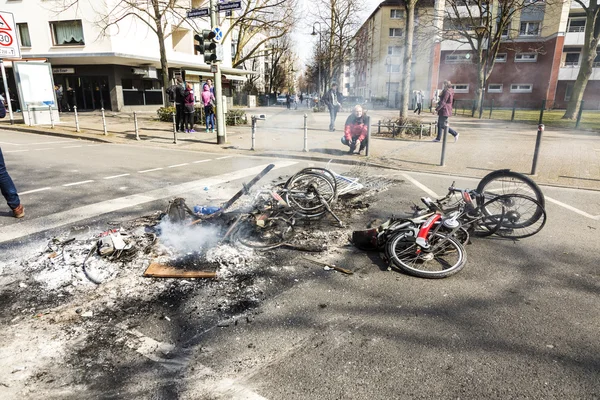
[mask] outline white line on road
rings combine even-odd
[[[552,198],[545,196],[545,199],[548,201],[558,205],[576,213],[585,217],[596,220],[600,220],[600,215],[596,216],[594,216],[581,210]]]
[[[22,192],[19,193],[20,196],[32,193],[43,191],[51,189],[51,187],[43,187],[45,188],[41,188],[28,191]]]
[[[410,176],[406,174],[402,173],[400,175],[413,184],[422,190],[430,196],[434,198],[439,198],[440,196],[438,195],[433,191],[415,179]]]
[[[194,161],[191,163],[201,163],[211,161],[211,159],[207,159],[203,160]]]
[[[88,183],[94,182],[94,180],[85,180],[87,181],[83,181],[71,183],[62,185],[62,186],[66,187],[80,185]]]
[[[63,140],[61,141],[54,141],[44,142],[24,143],[16,144],[14,145],[21,146],[42,145],[54,144],[65,143],[72,143],[75,141],[73,140]]]
[[[188,163],[184,163],[182,164],[173,165],[166,167],[169,168],[174,168],[183,166],[188,165],[190,164]]]
[[[173,197],[205,187],[214,186],[228,182],[255,176],[265,168],[267,164],[258,166],[220,175],[153,190],[147,192],[109,200],[77,208],[71,208],[66,211],[58,212],[29,220],[0,229],[0,243],[5,242],[36,233],[75,223],[86,219],[155,201]],[[297,164],[297,162],[289,161],[275,162],[275,169],[285,168]],[[234,188],[232,192],[238,189]]]
[[[222,156],[224,157],[215,158],[215,160],[220,160],[230,158],[234,156]]]
[[[109,179],[113,179],[121,177],[128,176],[131,174],[127,173],[125,174],[116,175],[112,176],[104,177],[103,179],[107,180]]]
[[[23,149],[25,150],[18,150],[4,151],[4,153],[10,153],[25,152],[30,151],[27,149]]]
[[[55,148],[38,148],[36,149],[32,149],[32,151],[41,151],[48,150],[52,150]]]
[[[150,169],[146,170],[138,171],[138,173],[144,173],[151,172],[159,170],[161,170],[164,168],[160,167],[158,168]]]
[[[67,146],[61,147],[65,149],[74,148],[79,148],[84,146],[82,145],[77,145],[75,146]]]

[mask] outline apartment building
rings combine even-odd
[[[156,33],[136,15],[121,19],[103,34],[102,29],[105,24],[100,20],[103,16],[113,20],[118,17],[114,11],[119,0],[80,1],[77,7],[72,7],[66,10],[59,8],[63,2],[39,0],[7,0],[2,7],[3,11],[14,13],[23,60],[43,60],[52,64],[54,84],[62,84],[67,99],[81,110],[91,110],[103,108],[117,111],[126,110],[153,110],[164,104],[162,85],[159,44]],[[209,18],[183,19],[170,14],[164,35],[170,78],[180,76],[187,81],[193,83],[199,94],[201,82],[212,77],[210,66],[204,63],[202,56],[195,54],[193,37],[196,30],[210,29]],[[233,80],[245,80],[246,71],[231,68],[231,41],[223,42],[224,58],[222,65],[224,92],[225,96]],[[208,0],[181,1],[182,6],[197,8],[208,6]],[[9,85],[15,90],[13,74],[9,72]],[[222,29],[227,29],[228,20],[222,15]]]

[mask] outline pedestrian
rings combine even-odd
[[[11,209],[15,218],[21,218],[25,216],[24,208],[20,201],[17,190],[11,178],[6,169],[5,163],[2,152],[0,147],[0,190],[3,196],[6,200],[7,204]]]
[[[185,132],[185,98],[187,94],[183,82],[182,78],[178,77],[176,79],[176,84],[174,88],[175,97],[176,117],[176,132]]]
[[[439,101],[435,109],[438,115],[438,131],[436,139],[433,140],[433,142],[440,142],[444,128],[448,121],[448,117],[452,115],[452,106],[454,93],[451,84],[451,82],[447,80],[448,81],[444,81],[444,85],[443,90],[440,96]],[[457,142],[459,135],[456,131],[452,130],[451,134],[454,136],[454,141]]]
[[[215,126],[215,119],[214,104],[215,98],[213,94],[210,90],[210,86],[208,84],[204,84],[203,91],[201,95],[204,108],[206,124],[206,132],[214,132]]]
[[[75,92],[73,88],[72,87],[68,87],[66,93],[66,98],[67,106],[69,111],[74,111],[75,101]]]
[[[341,107],[342,94],[337,91],[337,84],[333,83],[330,89],[323,97],[323,101],[328,108],[329,109],[330,117],[329,131],[335,131],[335,122],[337,114]]]
[[[303,103],[303,98],[304,100],[303,96],[303,95],[304,94],[300,93],[299,99],[301,106]]]
[[[423,95],[422,91],[421,90],[417,90],[415,93],[415,98],[416,106],[414,112],[420,115],[422,109]]]
[[[364,112],[362,106],[356,105],[352,114],[347,119],[345,124],[344,135],[341,139],[341,142],[345,145],[349,146],[348,154],[353,154],[356,148],[358,147],[358,155],[365,149],[368,144],[367,135],[367,126],[364,119]]]
[[[286,101],[287,109],[290,109],[291,101],[291,97],[289,93],[287,93],[286,96]]]
[[[215,95],[214,87],[213,83],[211,79],[207,79],[205,85],[206,83],[209,87],[209,90],[211,94]]]
[[[191,84],[187,82],[187,86],[186,95],[184,101],[184,128],[186,133],[195,133],[195,130],[193,129],[194,123],[194,114],[195,110],[194,103],[195,102],[193,89]]]
[[[57,107],[59,112],[63,112],[63,89],[61,84],[57,84],[59,85],[55,85],[55,91],[57,102]]]

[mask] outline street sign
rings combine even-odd
[[[187,12],[187,18],[191,18],[204,17],[209,15],[209,8],[201,8],[199,9],[192,9],[188,11]]]
[[[215,36],[213,40],[219,42],[221,41],[223,37],[223,33],[221,29],[222,28],[216,27],[213,30],[213,31],[215,34]]]
[[[20,47],[16,36],[17,32],[13,14],[9,12],[0,11],[0,58],[21,58]]]
[[[218,4],[218,11],[222,11],[237,10],[242,8],[241,5],[241,0],[237,0],[239,1],[232,1]]]

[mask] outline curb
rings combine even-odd
[[[90,137],[82,135],[63,132],[57,131],[45,131],[32,128],[15,126],[11,125],[5,126],[0,125],[2,129],[10,130],[19,132],[23,132],[37,134],[41,134],[58,137],[75,139],[82,140],[87,140],[104,143],[113,143],[112,141],[107,139],[95,137]]]

